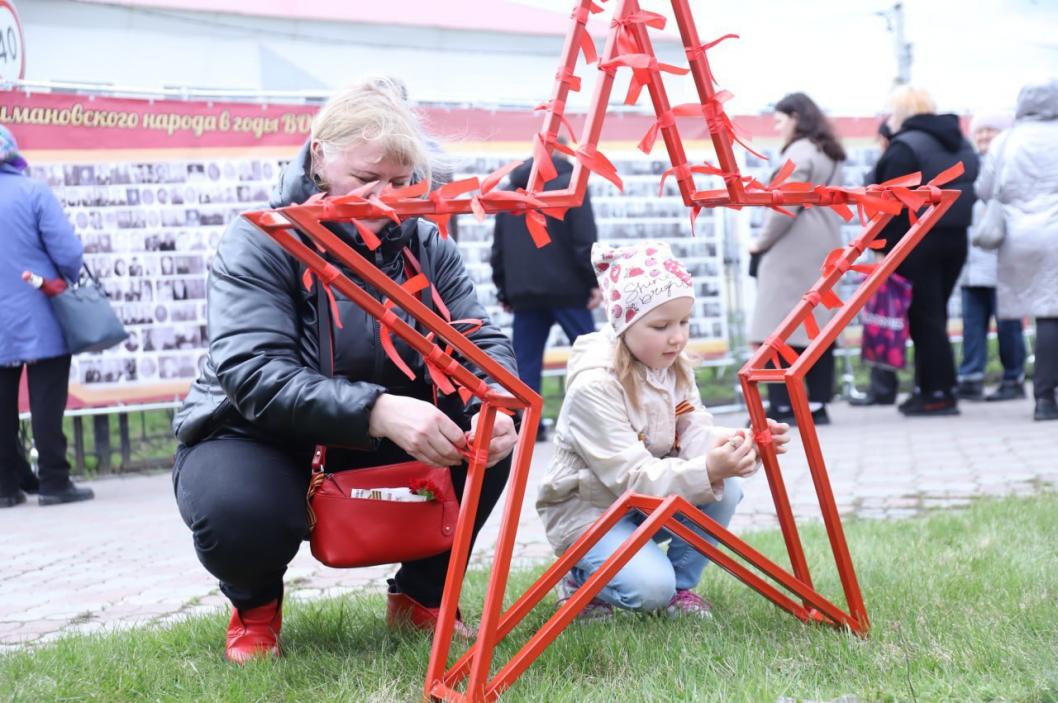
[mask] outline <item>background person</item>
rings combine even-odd
[[[1025,398],[1023,382],[1026,353],[1021,319],[999,319],[996,314],[997,253],[970,244],[962,277],[961,296],[963,325],[962,360],[958,370],[957,394],[960,399],[998,401]],[[1013,124],[1013,117],[1008,113],[983,113],[974,116],[970,128],[971,138],[981,158],[985,157],[994,138]],[[1002,378],[998,387],[986,396],[984,392],[984,378],[988,355],[988,332],[993,316],[996,322],[999,355],[1003,368]],[[985,203],[979,202],[974,204],[973,217],[975,224],[984,216]]]
[[[66,457],[67,441],[61,425],[67,401],[71,356],[58,321],[40,284],[30,286],[24,278],[39,277],[49,282],[62,276],[76,281],[83,262],[83,247],[64,213],[61,205],[45,184],[25,176],[27,166],[9,129],[0,125],[0,222],[4,223],[0,243],[0,373],[0,508],[12,507],[27,500],[23,488],[39,490],[38,502],[43,506],[91,499],[94,491],[74,485],[69,478],[70,465]],[[27,372],[33,435],[39,456],[39,487],[28,470],[19,436],[18,396],[23,367]]]
[[[1019,93],[1014,127],[994,139],[975,189],[982,200],[998,199],[1002,205],[1006,234],[999,248],[997,290],[998,316],[1005,319],[1033,316],[1036,324],[1035,362],[1033,382],[1035,401],[1034,420],[1058,420],[1056,393],[1058,386],[1058,79],[1026,85]]]
[[[750,254],[761,254],[757,277],[757,294],[749,328],[749,342],[761,345],[778,327],[809,288],[819,279],[823,262],[830,251],[843,246],[840,217],[829,208],[803,208],[790,206],[793,217],[769,210],[759,233],[749,247]],[[831,125],[817,105],[804,93],[793,93],[782,98],[775,106],[775,129],[783,143],[781,160],[791,160],[797,166],[788,181],[832,185],[843,183],[842,163],[847,156]],[[834,376],[834,358],[832,344],[808,371],[805,378],[815,424],[829,424],[826,406],[833,396]],[[794,416],[785,384],[767,384],[769,404],[768,416],[781,421],[793,421]],[[787,343],[799,354],[808,346],[809,339],[802,325],[788,337]],[[813,313],[821,329],[833,314],[824,306],[817,304]]]
[[[978,160],[973,148],[963,136],[957,115],[936,113],[935,103],[926,91],[903,85],[891,94],[889,125],[893,135],[888,147],[879,160],[875,174],[880,182],[921,171],[924,184],[961,160],[965,173],[944,187],[963,191],[960,197],[895,270],[912,284],[912,299],[908,312],[909,332],[914,346],[915,390],[898,408],[906,416],[950,415],[959,413],[954,392],[956,381],[954,357],[947,329],[948,315],[947,306],[965,261],[967,250],[967,231],[975,198],[972,186],[978,172]],[[892,218],[877,237],[885,240],[884,252],[890,252],[911,226],[906,210]]]
[[[601,297],[590,261],[592,246],[598,237],[589,194],[585,191],[583,204],[567,210],[564,219],[546,218],[547,229],[552,241],[544,247],[537,247],[530,236],[524,216],[503,212],[496,214],[491,255],[492,276],[499,302],[513,314],[512,338],[520,378],[536,392],[541,390],[543,361],[546,344],[553,325],[558,323],[572,345],[579,335],[594,332],[595,326],[591,311],[600,304]],[[559,175],[544,185],[546,190],[559,190],[568,188],[573,167],[570,162],[556,153],[551,159]],[[526,188],[533,163],[531,158],[510,174],[510,188]],[[545,439],[542,425],[536,439]]]

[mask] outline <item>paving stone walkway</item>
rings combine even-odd
[[[41,509],[34,501],[0,513],[0,651],[46,642],[64,634],[160,623],[228,607],[212,579],[197,562],[188,532],[176,510],[168,474],[108,478],[92,482],[96,501]],[[927,510],[960,508],[980,496],[1030,494],[1058,487],[1058,422],[1033,423],[1031,400],[1002,403],[963,403],[961,417],[906,419],[893,408],[853,408],[841,402],[830,407],[833,425],[818,428],[837,503],[843,516],[888,519],[906,518]],[[304,599],[382,589],[393,567],[346,570],[329,569],[315,562],[305,546],[288,571],[288,596]],[[538,479],[546,468],[552,447],[538,444],[517,540],[516,565],[541,563],[553,558],[532,505]],[[798,436],[781,463],[790,498],[799,520],[819,519],[819,510]],[[732,527],[738,532],[776,525],[767,483],[762,472],[745,482],[745,499]],[[499,528],[499,508],[482,531],[472,565],[487,569]],[[745,415],[719,416],[720,424],[741,425]]]

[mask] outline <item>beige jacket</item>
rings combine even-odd
[[[756,241],[759,248],[766,251],[759,263],[756,301],[749,326],[749,342],[764,342],[778,327],[812,285],[820,278],[822,265],[829,251],[844,245],[840,217],[829,208],[786,207],[796,215],[792,217],[769,210]],[[831,160],[808,139],[800,139],[791,144],[782,158],[792,160],[797,167],[788,180],[832,185],[843,183],[842,165]],[[790,336],[788,341],[792,346],[805,347],[810,342],[802,324]],[[814,312],[819,327],[823,327],[833,315],[824,305],[817,305]]]
[[[731,429],[714,427],[712,416],[703,407],[696,385],[690,378],[690,391],[677,394],[675,370],[657,372],[643,367],[638,408],[632,408],[612,368],[616,339],[609,326],[602,331],[580,336],[574,344],[568,366],[566,394],[554,434],[555,449],[552,463],[540,486],[536,506],[550,542],[558,555],[563,552],[627,490],[654,496],[681,495],[697,506],[722,499],[723,481],[710,485],[705,456],[717,434],[729,434]],[[695,407],[695,412],[675,417],[675,406],[685,399]],[[677,430],[681,441],[678,453],[672,452]]]

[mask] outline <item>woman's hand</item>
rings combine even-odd
[[[460,427],[431,403],[404,396],[384,394],[377,399],[370,416],[369,433],[372,437],[383,437],[392,441],[417,460],[437,467],[457,465],[463,461],[461,451],[466,445],[466,439]]]
[[[516,443],[517,436],[512,418],[504,413],[497,412],[493,426],[493,431],[488,451],[487,467],[491,467],[509,455]],[[471,419],[471,430],[466,435],[467,442],[473,444],[475,439],[477,424],[481,413],[477,413]]]
[[[736,476],[745,477],[752,475],[757,469],[757,453],[753,442],[746,436],[746,432],[742,430],[735,430],[728,434],[719,434],[714,441],[713,447],[707,452],[706,458],[708,472],[712,483],[716,483],[728,478]]]

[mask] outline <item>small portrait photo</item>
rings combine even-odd
[[[102,364],[100,360],[96,359],[83,359],[79,362],[78,377],[82,385],[88,385],[103,382]]]
[[[155,201],[155,193],[154,189],[149,187],[143,189],[141,195],[140,200],[142,204],[147,205],[153,205]]]
[[[177,356],[160,356],[159,363],[159,378],[168,380],[180,378],[179,369],[179,361]]]
[[[204,271],[203,260],[201,256],[176,256],[174,259],[175,272],[179,275],[199,274]]]
[[[168,204],[170,197],[170,193],[168,189],[164,187],[160,187],[156,192],[155,199],[159,205],[164,205]]]
[[[168,255],[164,255],[160,257],[160,265],[159,274],[162,276],[168,276],[173,275],[175,270],[173,257]]]
[[[139,358],[138,363],[138,370],[140,378],[154,378],[157,373],[157,365],[154,359],[150,356],[144,356]]]
[[[188,290],[187,281],[178,278],[172,280],[172,299],[175,301],[183,301],[188,299]]]
[[[159,304],[155,306],[154,313],[154,317],[155,321],[162,323],[166,322],[169,316],[167,307],[163,304],[159,303]]]
[[[218,181],[221,175],[221,171],[219,165],[215,162],[210,162],[207,167],[207,173],[209,180],[214,181]]]
[[[138,351],[140,346],[139,332],[136,330],[129,330],[129,336],[126,340],[123,345],[126,351],[133,353]]]

